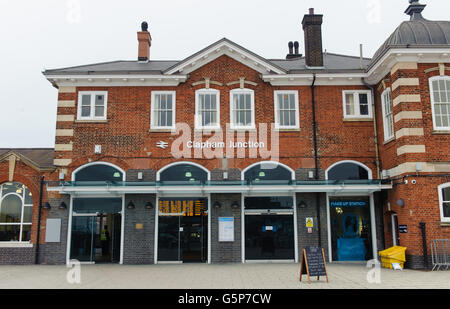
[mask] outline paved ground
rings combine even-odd
[[[319,283],[315,277],[310,284],[298,280],[299,264],[232,264],[218,265],[186,264],[184,265],[152,265],[140,266],[118,265],[81,265],[81,284],[69,284],[66,279],[69,269],[64,266],[0,266],[0,288],[55,288],[59,289],[68,288],[109,288],[192,289],[266,289],[349,288],[403,288],[412,289],[419,288],[432,289],[443,288],[450,289],[450,271],[431,272],[407,270],[393,272],[392,270],[382,269],[380,273],[381,284],[371,284],[367,282],[366,277],[369,269],[360,264],[332,264],[328,265],[330,284],[325,283],[325,277]]]

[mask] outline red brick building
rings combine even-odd
[[[129,264],[208,262],[298,261],[301,248],[312,245],[323,247],[330,261],[363,261],[377,258],[378,252],[394,244],[407,247],[407,267],[424,268],[432,240],[450,237],[450,164],[449,151],[450,113],[450,23],[446,21],[428,21],[420,15],[425,6],[414,1],[405,12],[412,17],[400,25],[371,59],[323,52],[321,31],[322,17],[312,10],[303,19],[305,56],[299,55],[299,44],[290,42],[287,59],[266,59],[225,38],[180,61],[160,61],[152,59],[150,51],[152,41],[146,22],[138,34],[138,60],[111,62],[45,71],[44,75],[58,91],[58,113],[52,167],[47,169],[34,168],[23,158],[10,170],[19,151],[12,151],[0,157],[0,180],[5,191],[0,210],[0,263],[10,263],[13,255],[28,256],[22,261],[52,264],[68,263],[72,258],[84,262],[113,262]],[[33,196],[32,224],[24,223],[23,214],[31,212],[24,196],[10,196],[11,185],[25,185]],[[40,176],[45,176],[45,186],[39,191]],[[30,237],[17,238],[29,229]],[[22,227],[18,233],[11,225]],[[36,242],[38,229],[40,244]]]

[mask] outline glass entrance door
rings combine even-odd
[[[94,256],[95,232],[97,228],[97,214],[87,214],[80,216],[73,216],[72,224],[71,247],[71,252],[70,259],[74,259],[83,262],[94,262]]]
[[[292,215],[274,215],[257,214],[253,215],[245,215],[245,260],[294,260],[294,222]]]
[[[160,199],[159,204],[158,231],[158,261],[163,262],[175,262],[179,263],[192,262],[207,262],[207,213],[205,209],[206,199]]]

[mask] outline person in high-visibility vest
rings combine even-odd
[[[100,238],[101,238],[102,251],[102,255],[104,256],[109,254],[109,236],[108,227],[109,226],[105,225],[101,232]]]

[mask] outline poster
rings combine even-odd
[[[219,220],[219,242],[234,242],[234,217],[220,217]]]

